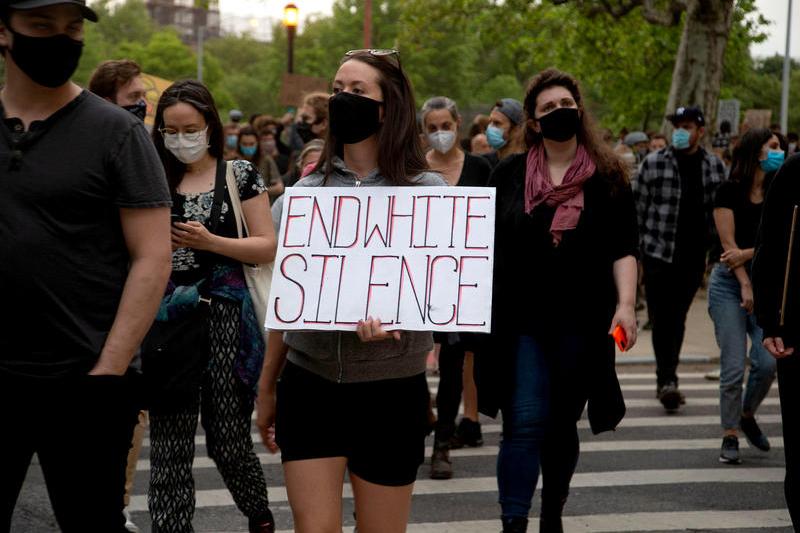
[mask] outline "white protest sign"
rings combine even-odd
[[[289,188],[285,193],[278,247],[267,312],[266,327],[277,330],[355,330],[359,321],[370,317],[380,319],[386,329],[490,332],[495,214],[495,188],[467,187],[408,187],[345,188],[323,187]]]

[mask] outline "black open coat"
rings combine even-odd
[[[752,269],[755,309],[758,324],[764,331],[764,337],[782,337],[786,345],[800,350],[800,214],[798,218],[789,272],[786,280],[787,257],[790,252],[789,246],[792,217],[794,207],[800,205],[800,155],[795,155],[785,162],[773,179],[767,194],[762,210],[762,217]],[[788,283],[784,325],[780,324],[781,312],[785,282]]]
[[[639,239],[635,207],[630,187],[620,179],[612,180],[597,173],[584,184],[585,206],[576,229],[565,232],[559,246],[554,247],[549,229],[555,209],[540,204],[530,215],[524,212],[526,153],[505,158],[494,170],[489,184],[497,189],[492,334],[471,337],[469,343],[476,354],[476,379],[480,410],[491,417],[509,404],[513,390],[515,353],[519,335],[532,335],[547,346],[553,416],[578,420],[588,399],[589,420],[594,433],[614,429],[624,415],[625,407],[615,369],[614,343],[607,333],[617,304],[617,293],[613,275],[613,262],[626,256],[637,256]]]

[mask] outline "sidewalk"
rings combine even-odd
[[[715,340],[713,324],[707,310],[707,294],[705,289],[701,289],[696,296],[688,315],[686,323],[686,332],[681,353],[681,362],[692,363],[707,363],[719,361],[719,350]],[[642,330],[641,326],[647,322],[646,309],[638,313],[640,328],[637,343],[630,351],[623,353],[617,352],[616,364],[632,364],[651,363],[655,362],[651,337],[651,331]]]

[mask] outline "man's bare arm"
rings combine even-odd
[[[121,375],[125,373],[135,352],[151,325],[163,296],[165,287],[171,271],[170,210],[166,208],[119,209],[124,238],[131,258],[130,268],[115,319],[99,359],[89,374],[104,374]]]

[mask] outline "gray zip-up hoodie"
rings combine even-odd
[[[408,377],[425,372],[427,354],[433,347],[432,332],[402,331],[400,342],[393,339],[366,343],[362,342],[354,332],[319,332],[291,331],[285,333],[284,340],[289,347],[288,360],[295,364],[328,380],[343,383],[361,382]],[[335,187],[390,186],[390,182],[375,170],[362,179],[345,167],[342,159],[334,158],[334,170],[326,181],[324,174],[316,172],[298,181],[295,187],[313,187],[322,186]],[[447,185],[439,173],[425,172],[412,179],[413,185],[428,186],[443,186]],[[284,197],[280,196],[272,206],[272,218],[278,235],[282,214]]]

